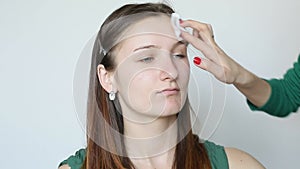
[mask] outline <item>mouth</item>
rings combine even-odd
[[[177,95],[180,91],[180,89],[178,88],[166,88],[168,89],[164,89],[159,92],[160,93],[166,96],[175,95]]]

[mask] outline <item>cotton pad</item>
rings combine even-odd
[[[184,40],[180,37],[181,31],[181,30],[184,31],[188,32],[186,31],[188,30],[186,30],[182,27],[180,25],[180,16],[176,13],[172,13],[171,16],[171,25],[172,25],[176,36],[179,41]]]

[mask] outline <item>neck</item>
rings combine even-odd
[[[177,115],[172,115],[174,116],[162,117],[158,118],[146,124],[136,123],[128,120],[124,117],[124,140],[128,156],[132,158],[145,160],[146,159],[151,160],[149,159],[158,158],[156,157],[162,155],[166,158],[169,158],[171,153],[171,157],[175,156],[173,150],[175,149],[177,142]]]

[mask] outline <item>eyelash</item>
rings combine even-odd
[[[185,58],[186,56],[187,55],[179,54],[175,54],[172,56],[177,57],[179,57],[181,60],[181,58]]]
[[[141,61],[139,62],[149,63],[154,60],[154,57],[146,57],[144,58],[138,61]]]
[[[153,61],[154,59],[154,57],[146,57],[141,59],[138,61],[145,63],[149,63]],[[181,59],[186,57],[186,55],[180,54],[174,54],[173,57]]]

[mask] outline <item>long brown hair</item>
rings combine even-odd
[[[111,133],[111,128],[123,135],[124,132],[123,119],[120,105],[117,98],[113,101],[109,100],[107,92],[101,87],[97,74],[97,67],[99,64],[103,64],[107,71],[111,71],[115,69],[115,65],[113,59],[114,46],[121,33],[132,24],[146,17],[141,14],[146,12],[150,12],[154,15],[160,15],[164,14],[170,16],[174,11],[172,8],[165,4],[161,3],[144,3],[142,4],[127,4],[116,10],[104,21],[96,38],[93,49],[92,60],[90,74],[90,78],[87,113],[87,152],[85,161],[82,168],[91,169],[134,169],[135,167],[129,158],[125,156],[121,156],[105,149],[98,144],[109,146],[111,150],[116,150],[113,152],[121,152],[126,154],[126,152],[122,136],[117,137]],[[207,169],[211,169],[210,161],[204,146],[199,140],[197,136],[192,134],[188,100],[183,109],[178,116],[178,135],[185,133],[185,135],[181,141],[176,145],[176,147],[172,169],[192,169],[196,168]],[[139,14],[137,20],[129,20],[117,25],[111,23],[115,20],[134,14]]]

